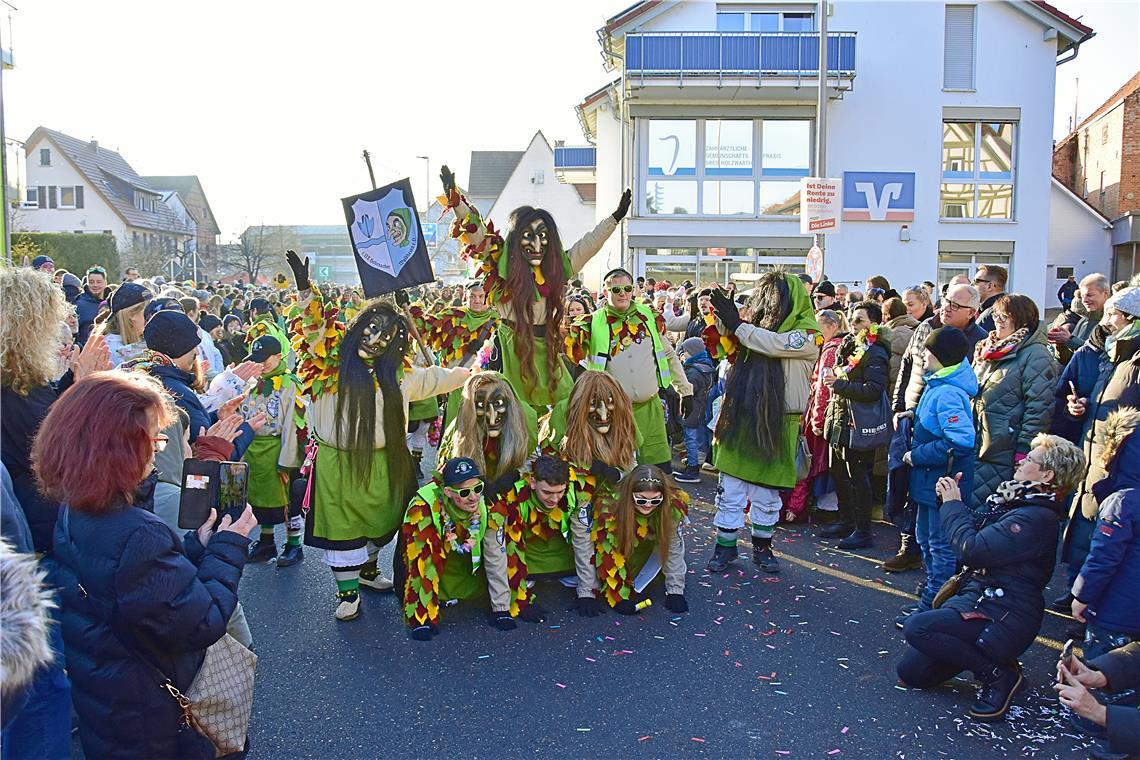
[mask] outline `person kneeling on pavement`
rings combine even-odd
[[[671,612],[682,613],[689,611],[685,595],[686,568],[683,530],[686,523],[689,501],[687,493],[675,487],[658,467],[640,464],[622,480],[615,498],[604,500],[597,507],[592,536],[596,552],[596,568],[602,599],[622,615],[633,615],[652,605],[645,588],[663,571],[665,582],[665,608]]]
[[[1109,651],[1098,657],[1089,659],[1087,665],[1073,655],[1068,662],[1058,662],[1058,680],[1054,687],[1062,704],[1074,712],[1070,722],[1080,730],[1108,743],[1089,750],[1092,758],[1134,757],[1140,754],[1140,712],[1133,706],[1101,703],[1089,690],[1095,689],[1116,694],[1126,690],[1140,688],[1140,642],[1132,642],[1123,647]]]
[[[542,610],[528,611],[528,593],[525,582],[525,558],[521,542],[522,529],[517,511],[507,513],[505,500],[489,506],[485,501],[483,476],[472,458],[457,457],[447,461],[431,482],[419,489],[407,508],[402,527],[400,549],[404,559],[406,579],[403,589],[403,613],[412,639],[426,642],[439,632],[440,603],[478,596],[484,583],[478,573],[482,569],[491,605],[488,621],[491,626],[504,631],[516,628],[515,615],[534,623],[531,614]]]
[[[964,570],[945,585],[934,602],[935,609],[914,614],[905,621],[904,634],[908,647],[896,669],[902,685],[917,688],[932,688],[968,669],[982,685],[968,716],[983,721],[1002,720],[1024,681],[1017,658],[1032,644],[1042,622],[1045,607],[1043,592],[1053,573],[1060,521],[1065,511],[1065,498],[1083,475],[1085,460],[1081,449],[1059,437],[1040,433],[1032,442],[1032,451],[1017,465],[1013,480],[1004,482],[974,514],[964,505],[958,478],[944,477],[937,482],[942,528]]]

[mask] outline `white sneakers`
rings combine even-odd
[[[360,598],[358,594],[351,600],[342,600],[336,609],[335,616],[337,620],[344,621],[349,621],[358,617],[360,613]]]
[[[378,574],[375,578],[370,579],[360,576],[360,585],[375,591],[384,592],[392,590],[394,586],[391,580]]]

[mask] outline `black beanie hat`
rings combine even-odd
[[[222,320],[212,314],[207,313],[202,316],[199,321],[199,325],[203,331],[209,333],[214,329],[222,326]]]
[[[181,357],[197,348],[200,342],[197,325],[182,311],[159,311],[147,323],[144,329],[144,338],[148,349],[161,353],[172,359]]]
[[[945,368],[958,364],[967,357],[970,349],[969,342],[963,331],[955,327],[944,326],[933,331],[925,342],[924,347],[932,353]]]

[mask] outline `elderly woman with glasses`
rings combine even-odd
[[[981,687],[968,715],[978,721],[1002,720],[1024,682],[1017,659],[1033,642],[1044,616],[1044,590],[1053,573],[1060,522],[1065,512],[1066,497],[1083,475],[1085,459],[1081,449],[1060,437],[1042,434],[1033,438],[1031,451],[1020,461],[1010,480],[1004,482],[972,513],[963,502],[956,478],[944,477],[937,482],[942,528],[964,571],[944,587],[935,600],[935,609],[910,615],[903,628],[908,647],[896,669],[903,686],[921,689],[934,688],[963,671],[971,670]]]
[[[996,328],[976,346],[973,363],[980,387],[974,402],[977,449],[977,462],[973,490],[973,504],[983,504],[1002,482],[1010,478],[1017,463],[1026,456],[1036,435],[1049,430],[1053,412],[1053,394],[1059,372],[1046,340],[1045,329],[1034,301],[1025,295],[1009,294],[997,299],[991,312]]]

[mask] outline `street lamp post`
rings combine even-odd
[[[424,212],[425,213],[429,210],[431,205],[430,184],[430,160],[428,156],[419,156],[415,157],[425,161],[425,181]]]

